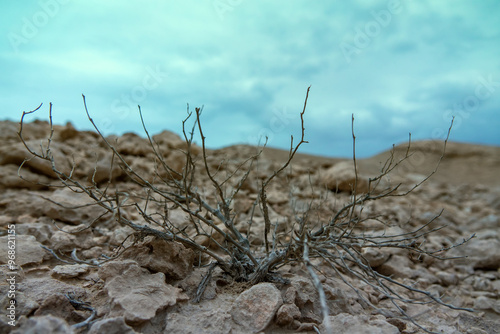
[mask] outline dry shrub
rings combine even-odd
[[[319,221],[313,213],[317,209],[312,200],[307,209],[295,214],[293,224],[278,231],[278,223],[273,223],[269,213],[268,188],[289,166],[299,148],[305,141],[304,117],[310,86],[300,116],[302,130],[299,142],[294,145],[292,136],[288,159],[268,176],[258,174],[255,179],[260,180],[251,214],[258,211],[265,223],[263,237],[264,247],[253,245],[248,241],[249,232],[243,233],[236,227],[240,213],[233,210],[235,200],[242,189],[252,189],[250,177],[263,148],[231,168],[220,168],[227,162],[214,161],[207,152],[201,120],[202,108],[196,108],[194,114],[188,110],[188,116],[183,122],[184,144],[176,152],[175,166],[163,156],[160,145],[148,133],[139,107],[141,121],[153,155],[154,170],[148,174],[135,169],[118,148],[101,133],[90,116],[84,95],[83,101],[88,118],[101,138],[104,145],[112,154],[109,170],[109,182],[96,182],[94,174],[83,181],[74,176],[75,165],[69,172],[61,170],[55,161],[52,149],[52,104],[49,109],[51,132],[46,144],[37,152],[23,138],[23,124],[25,116],[38,110],[23,113],[20,124],[19,136],[31,155],[48,162],[61,184],[75,192],[85,194],[94,201],[92,205],[104,209],[105,214],[120,225],[132,228],[136,239],[149,236],[180,243],[196,252],[200,259],[206,259],[207,272],[197,291],[196,300],[200,300],[215,268],[219,267],[235,280],[254,284],[264,281],[287,283],[276,269],[293,262],[304,264],[319,294],[326,330],[329,331],[327,300],[320,280],[318,263],[326,265],[356,292],[365,305],[377,309],[346,277],[354,277],[372,287],[374,291],[390,300],[403,316],[420,327],[404,310],[403,304],[434,302],[453,309],[468,310],[445,303],[437,296],[382,274],[372,268],[366,256],[373,249],[395,248],[406,250],[414,256],[424,256],[442,260],[442,253],[467,241],[466,240],[443,249],[426,249],[421,242],[429,235],[437,232],[443,227],[432,227],[439,214],[426,224],[408,232],[390,235],[383,232],[359,232],[358,226],[366,221],[385,223],[377,216],[362,216],[364,204],[384,198],[408,195],[434,174],[444,155],[448,138],[443,142],[442,154],[436,167],[426,178],[409,189],[400,190],[400,185],[385,187],[381,181],[411,156],[409,142],[407,152],[401,157],[390,156],[378,176],[369,179],[368,192],[357,193],[358,178],[355,151],[354,118],[352,119],[353,163],[356,176],[349,202],[331,215],[328,221]],[[124,191],[113,187],[113,171],[120,166],[128,179],[140,186]],[[186,214],[187,222],[181,226],[171,223],[168,212],[179,208]],[[123,213],[133,207],[140,215],[142,222],[135,221]],[[202,178],[208,179],[212,187],[208,192],[200,182]],[[195,132],[201,136],[201,150],[193,141]],[[400,288],[409,292],[411,298],[398,293]],[[192,126],[188,130],[187,123],[194,118]]]

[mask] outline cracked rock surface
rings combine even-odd
[[[5,315],[0,318],[0,333],[243,333],[316,333],[325,329],[318,294],[304,265],[290,262],[276,270],[284,282],[263,282],[253,286],[243,281],[234,281],[219,268],[215,269],[199,303],[192,302],[199,284],[206,275],[210,260],[177,243],[135,233],[130,227],[119,225],[114,217],[89,204],[89,197],[66,188],[52,188],[46,184],[58,184],[50,165],[37,159],[30,160],[21,171],[22,180],[17,174],[19,165],[29,156],[19,142],[16,122],[0,121],[0,307],[5,311],[9,305],[10,278],[15,275],[16,327],[9,326]],[[430,223],[429,228],[447,227],[420,240],[422,246],[438,251],[475,234],[469,242],[441,254],[455,259],[440,260],[427,256],[417,257],[403,249],[365,248],[359,253],[371,268],[400,282],[423,289],[453,305],[476,309],[474,313],[449,309],[431,304],[400,304],[401,309],[429,330],[442,333],[500,333],[500,179],[498,175],[500,148],[450,142],[438,172],[421,187],[405,197],[394,197],[364,204],[363,213],[377,218],[359,220],[356,233],[401,234]],[[316,210],[310,215],[319,222],[328,221],[352,196],[354,171],[351,160],[298,154],[289,168],[270,185],[268,211],[277,233],[282,234],[312,205]],[[321,271],[320,277],[329,311],[328,320],[337,333],[423,333],[421,329],[403,317],[391,300],[362,280],[348,276],[343,279],[320,259],[313,259],[313,265]],[[78,131],[69,124],[54,128],[54,159],[64,171],[70,172],[74,161],[74,177],[86,185],[93,180],[104,189],[109,181],[113,189],[125,194],[144,191],[137,183],[130,180],[117,164],[110,168],[113,158],[94,131]],[[258,168],[243,184],[231,207],[236,226],[261,256],[264,251],[264,217],[254,206],[263,177],[275,171],[288,156],[287,152],[266,147],[258,160]],[[386,184],[401,184],[400,189],[409,189],[431,172],[440,156],[441,144],[423,141],[411,143],[418,157],[395,171]],[[147,139],[134,134],[108,137],[131,165],[151,183],[169,175],[152,173],[158,165]],[[135,199],[142,209],[146,206],[145,192],[143,198],[123,197],[123,215],[132,221],[160,230],[167,222],[186,235],[193,236],[192,223],[181,209],[147,203],[158,224],[147,223],[132,204]],[[227,176],[245,159],[255,153],[255,147],[240,145],[209,151],[208,165]],[[186,143],[176,134],[166,131],[153,136],[165,160],[175,171],[183,172]],[[365,159],[358,159],[358,191],[367,190],[369,177],[377,176],[390,151]],[[26,139],[36,147],[49,136],[50,128],[46,122],[25,123]],[[16,274],[8,267],[8,230],[16,230]],[[196,181],[201,195],[213,200],[213,185],[204,173]],[[209,238],[209,230],[193,239],[212,251],[214,242],[225,243],[222,237]],[[416,298],[409,291],[396,289],[403,297]],[[395,147],[395,155],[405,154],[404,145]],[[201,149],[193,144],[192,150],[199,159]]]

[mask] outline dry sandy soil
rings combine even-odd
[[[201,257],[177,243],[140,236],[132,245],[133,229],[118,224],[115,216],[102,214],[88,199],[60,185],[49,164],[38,159],[27,160],[18,177],[18,167],[30,155],[19,140],[17,122],[0,122],[0,224],[1,306],[0,333],[312,333],[326,331],[317,294],[303,264],[295,263],[283,266],[277,271],[288,283],[262,282],[252,287],[247,282],[234,282],[219,269],[215,270],[200,303],[193,302],[197,287],[208,268],[199,265]],[[446,247],[476,234],[472,240],[441,255],[462,257],[443,261],[415,257],[404,249],[374,250],[372,268],[403,283],[426,291],[457,307],[474,309],[474,313],[431,304],[403,304],[403,308],[416,322],[431,331],[441,333],[500,333],[500,148],[450,142],[438,172],[419,188],[406,196],[386,198],[366,207],[366,214],[377,215],[385,226],[369,220],[358,228],[360,232],[408,231],[423,225],[444,210],[433,226],[447,226],[421,240],[423,246]],[[278,224],[292,224],[295,215],[311,203],[321,203],[317,220],[327,219],[350,200],[353,177],[352,161],[298,154],[289,169],[269,187],[268,200],[271,219]],[[424,331],[396,311],[389,298],[348,274],[344,282],[319,261],[314,264],[324,271],[321,281],[327,293],[330,321],[336,333],[419,333]],[[56,127],[51,150],[58,167],[69,172],[74,162],[73,178],[89,183],[93,174],[96,183],[104,187],[110,178],[111,155],[95,132],[78,132],[70,124]],[[268,148],[263,151],[248,182],[235,199],[233,210],[237,213],[237,227],[244,231],[249,218],[255,220],[248,240],[257,251],[263,248],[263,218],[257,214],[252,218],[250,214],[262,175],[269,175],[287,159],[288,152]],[[401,189],[409,189],[434,170],[444,147],[442,142],[413,142],[411,150],[414,154],[384,180],[386,186],[402,183]],[[118,138],[109,138],[136,170],[151,175],[155,167],[147,140],[133,134],[126,134]],[[223,173],[256,151],[255,147],[235,146],[209,152],[209,164]],[[184,141],[174,134],[166,131],[155,136],[166,162],[176,170],[182,171]],[[45,143],[51,129],[46,122],[25,123],[24,138],[35,150]],[[384,162],[392,155],[389,151],[370,158],[358,160],[360,181],[379,174]],[[123,191],[142,190],[114,166],[110,189]],[[170,223],[181,227],[187,224],[186,213],[174,208],[169,213]],[[200,193],[208,197],[213,195],[212,187],[206,177],[199,176]],[[9,245],[15,240],[15,267],[9,267]],[[144,224],[136,209],[125,212],[131,220]],[[112,259],[121,243],[129,248],[117,258]],[[396,146],[395,157],[406,153],[406,145]],[[407,290],[397,290],[403,297],[414,298]],[[362,301],[368,299],[379,311]],[[358,289],[360,294],[355,293],[348,284]]]

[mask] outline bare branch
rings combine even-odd
[[[18,135],[32,157],[49,163],[61,187],[86,196],[91,200],[88,204],[69,206],[45,197],[49,202],[67,208],[75,209],[100,207],[102,211],[91,222],[75,233],[113,221],[134,231],[113,250],[113,257],[102,255],[99,259],[81,260],[75,248],[70,256],[57,254],[49,248],[41,246],[57,259],[67,264],[82,263],[98,266],[119,256],[127,249],[147,235],[169,242],[177,242],[194,251],[206,263],[208,268],[195,293],[195,302],[200,301],[216,267],[220,268],[235,280],[256,283],[264,281],[287,283],[278,270],[288,264],[303,263],[319,296],[319,302],[326,332],[332,333],[325,290],[318,276],[326,268],[313,265],[312,259],[318,259],[345,283],[355,291],[364,305],[384,314],[390,312],[373,305],[348,278],[354,278],[366,284],[392,302],[397,312],[420,328],[426,331],[415,319],[409,316],[402,305],[434,303],[451,309],[471,311],[467,308],[455,307],[429,292],[395,278],[383,275],[372,268],[363,251],[371,248],[405,250],[412,256],[421,257],[428,256],[438,260],[451,259],[444,253],[469,241],[474,235],[454,243],[450,241],[436,247],[429,246],[426,242],[430,236],[440,232],[445,226],[434,226],[442,211],[424,224],[395,233],[371,231],[360,228],[362,222],[372,218],[387,227],[390,222],[383,213],[368,213],[367,203],[391,197],[406,196],[427,181],[437,170],[445,155],[447,144],[453,124],[452,120],[440,157],[434,169],[425,178],[408,189],[399,184],[379,191],[380,182],[411,156],[411,135],[404,155],[400,159],[393,149],[377,176],[369,179],[368,193],[361,193],[357,190],[359,182],[353,114],[351,124],[355,181],[351,193],[346,204],[322,216],[328,207],[324,205],[326,195],[312,196],[304,210],[296,210],[297,203],[293,190],[289,192],[290,225],[283,228],[281,224],[271,222],[267,190],[272,181],[290,166],[300,146],[306,143],[304,117],[310,90],[308,86],[301,115],[301,139],[295,144],[292,135],[287,160],[266,176],[257,176],[261,186],[250,198],[254,200],[250,213],[233,212],[231,206],[237,195],[245,192],[243,184],[250,181],[257,182],[252,173],[264,148],[247,158],[235,163],[224,160],[216,167],[211,166],[201,120],[202,108],[195,108],[195,118],[190,132],[186,125],[192,114],[187,105],[187,116],[182,122],[185,145],[181,151],[184,155],[182,170],[173,168],[165,159],[160,145],[149,134],[139,105],[138,109],[141,122],[151,148],[154,169],[148,176],[134,169],[111,141],[102,134],[91,117],[84,96],[83,103],[87,116],[106,148],[112,155],[107,183],[96,183],[97,164],[84,180],[78,178],[74,160],[70,172],[59,170],[51,150],[54,131],[52,120],[52,104],[49,105],[50,133],[46,143],[42,143],[39,149],[32,149],[23,137],[23,125],[25,117],[40,109],[42,105],[22,115]],[[248,239],[255,212],[259,209],[264,221],[264,251],[251,245]],[[115,162],[124,170],[128,181],[135,182],[130,189],[121,190],[112,175]],[[201,135],[201,156],[197,157],[193,141],[195,130]],[[174,209],[186,214],[186,221],[179,224],[170,218]],[[243,215],[248,222],[246,238],[236,226]],[[202,190],[208,183],[213,191],[208,195]],[[17,172],[21,178],[21,169],[28,164],[24,161]],[[313,183],[309,174],[309,185],[314,195]],[[88,325],[92,316],[81,324]],[[131,246],[129,236],[134,238]],[[198,173],[197,165],[203,170]]]

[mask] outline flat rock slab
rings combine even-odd
[[[140,323],[151,319],[155,317],[157,311],[176,304],[177,302],[189,298],[179,289],[165,283],[165,275],[162,273],[150,274],[148,270],[132,264],[120,275],[106,281],[105,287],[111,300],[112,307],[111,312],[111,316],[123,316],[127,323]]]
[[[398,328],[385,321],[383,316],[377,316],[369,318],[366,316],[360,315],[356,316],[346,313],[342,313],[335,316],[329,316],[331,327],[334,333],[349,334],[353,333],[366,334],[396,334],[400,333]],[[323,333],[327,333],[324,322],[320,327],[320,331]]]
[[[123,317],[116,317],[114,318],[107,318],[96,321],[92,326],[88,334],[99,334],[103,333],[110,334],[136,334],[137,332],[132,328],[126,324]]]
[[[58,278],[70,278],[77,277],[84,274],[88,273],[89,269],[89,266],[85,264],[75,264],[73,265],[59,265],[55,266],[52,270],[52,276]]]
[[[66,334],[73,334],[74,332],[64,319],[63,319],[49,315],[43,316],[36,316],[29,318],[26,322],[22,323],[20,327],[15,329],[10,333],[14,334],[39,333]]]
[[[231,315],[218,309],[206,311],[193,314],[189,314],[185,315],[177,313],[172,313],[168,316],[166,333],[175,334],[196,334],[200,333],[207,334],[224,334],[239,333],[236,329],[232,328],[236,325],[231,320]]]
[[[255,333],[262,331],[269,325],[277,311],[283,302],[280,291],[271,283],[262,283],[254,286],[241,294],[235,301],[232,306],[231,315],[234,321],[250,332]]]
[[[11,243],[9,243],[9,236],[0,237],[0,263],[4,264],[8,262],[8,256],[9,246],[15,247],[15,264],[22,266],[28,264],[37,264],[42,263],[44,259],[50,258],[50,255],[41,248],[41,244],[37,241],[35,237],[30,235],[21,235],[17,234],[14,239],[10,239]]]
[[[454,263],[458,263],[471,266],[475,269],[479,269],[496,270],[500,268],[500,241],[498,238],[489,237],[485,238],[476,238],[469,241],[462,247],[458,247],[453,249],[448,252],[447,256],[461,256],[462,258],[454,260]]]
[[[18,291],[24,292],[25,296],[39,304],[41,304],[55,294],[59,294],[63,295],[71,293],[84,299],[87,293],[85,289],[75,285],[68,284],[59,280],[49,277],[45,277],[41,278],[27,278],[18,284]]]
[[[193,251],[184,247],[181,243],[173,242],[149,237],[144,242],[127,250],[122,254],[122,258],[135,260],[140,266],[148,269],[153,272],[159,272],[164,273],[169,279],[183,279],[192,271],[195,255]]]

